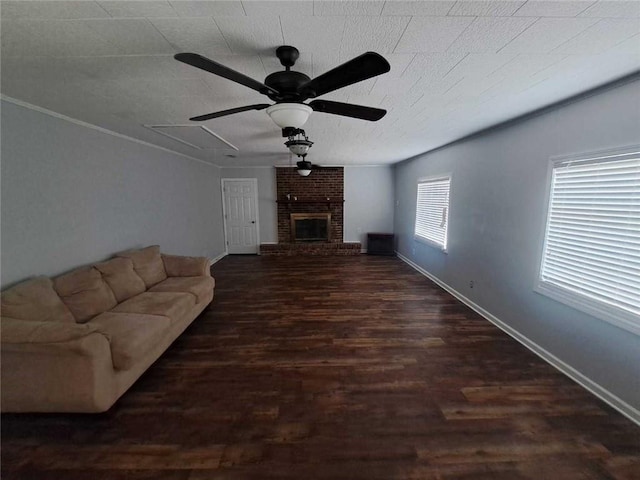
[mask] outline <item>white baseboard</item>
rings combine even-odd
[[[397,257],[438,285],[487,320],[495,325],[548,363],[629,419],[640,426],[640,411],[586,376],[545,349],[490,313],[456,290],[440,280],[406,257],[397,252]]]
[[[219,255],[215,257],[210,259],[211,266],[212,265],[216,263],[229,254],[226,253],[228,252],[224,252]]]

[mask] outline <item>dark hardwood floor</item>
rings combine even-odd
[[[97,415],[40,414],[2,416],[2,479],[154,479],[209,480],[272,479],[342,479],[383,480],[404,479],[579,480],[640,478],[640,429],[399,260],[361,255],[354,257],[227,257],[213,267],[217,283],[214,302],[108,413]]]

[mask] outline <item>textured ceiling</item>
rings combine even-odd
[[[308,159],[322,165],[386,164],[396,162],[640,70],[640,1],[581,0],[513,1],[29,1],[1,1],[1,90],[4,95],[223,166],[241,166],[286,164],[290,161],[280,133],[264,111],[251,111],[208,121],[203,124],[239,148],[239,152],[222,149],[195,149],[144,127],[150,124],[187,124],[190,116],[269,100],[257,92],[175,61],[172,54],[188,50],[201,54],[261,81],[270,73],[282,69],[273,52],[281,44],[295,45],[302,53],[295,69],[314,77],[366,51],[377,51],[391,63],[391,72],[326,95],[321,98],[385,108],[389,113],[377,123],[314,112],[304,127],[314,144]]]

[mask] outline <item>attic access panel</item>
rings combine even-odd
[[[230,148],[239,152],[238,148],[205,126],[199,125],[185,124],[187,125],[143,125],[157,133],[172,139],[190,147],[202,150],[229,149]]]

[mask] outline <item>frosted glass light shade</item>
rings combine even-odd
[[[305,160],[304,160],[302,161],[297,162],[297,173],[301,176],[309,176],[312,170],[312,163]]]
[[[306,122],[309,116],[313,112],[312,108],[306,105],[298,103],[281,103],[270,106],[266,110],[267,113],[276,124],[281,128],[291,127],[298,128],[302,127]]]
[[[290,140],[284,143],[294,155],[301,156],[306,155],[313,144],[313,142],[306,140],[299,139],[297,140]]]

